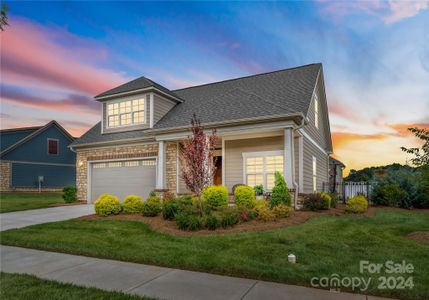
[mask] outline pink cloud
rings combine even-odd
[[[427,9],[429,2],[428,0],[413,1],[397,0],[382,1],[378,0],[368,1],[338,1],[316,0],[321,5],[321,13],[338,19],[341,19],[346,16],[361,13],[375,16],[381,19],[385,24],[389,24],[397,22],[403,19],[415,16],[422,10]]]
[[[2,67],[2,83],[21,85],[28,81],[34,82],[54,88],[61,88],[79,92],[89,95],[93,95],[123,83],[127,80],[117,72],[96,67],[91,65],[89,61],[95,61],[106,56],[106,49],[100,47],[96,48],[94,44],[80,38],[62,30],[47,28],[19,18],[11,18],[9,27],[1,35],[2,49],[1,53]],[[63,39],[67,38],[66,42],[72,46],[65,46],[57,41]],[[90,43],[94,48],[90,49],[84,49]],[[87,57],[87,63],[83,62],[82,57]]]

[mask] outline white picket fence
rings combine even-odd
[[[374,185],[369,182],[342,182],[340,183],[336,183],[334,191],[335,190],[338,194],[339,192],[340,197],[343,202],[347,201],[347,199],[351,198],[357,195],[362,195],[366,197],[368,199],[370,199],[371,193]],[[324,189],[327,193],[332,191],[332,186],[330,186],[326,183],[325,185],[324,183]]]

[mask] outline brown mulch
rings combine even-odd
[[[219,228],[214,231],[211,231],[204,229],[194,232],[183,231],[178,229],[174,221],[164,220],[161,215],[154,217],[147,217],[137,214],[122,214],[105,217],[95,215],[84,216],[77,219],[84,220],[126,220],[143,222],[150,226],[154,231],[183,236],[200,236],[218,234],[223,234],[258,231],[263,231],[291,226],[304,223],[314,217],[327,215],[340,216],[345,214],[345,205],[340,204],[335,208],[331,208],[330,210],[314,212],[310,211],[292,211],[288,218],[281,218],[271,222],[264,222],[256,220],[241,223],[229,228]],[[374,215],[377,209],[370,207],[367,212],[362,215],[370,216]]]
[[[418,242],[425,243],[429,243],[429,231],[416,231],[418,232],[413,232],[407,235],[408,238],[414,240]]]
[[[65,203],[59,203],[51,204],[50,207],[67,206],[71,206],[78,205],[87,204],[87,202],[85,201],[75,201],[77,202]]]

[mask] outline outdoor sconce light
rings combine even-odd
[[[82,160],[81,162],[80,160],[78,164],[80,165],[78,166],[80,166],[84,165],[83,164]]]

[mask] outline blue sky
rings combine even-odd
[[[405,128],[414,124],[429,126],[429,18],[428,1],[369,1],[345,2],[320,0],[316,1],[274,2],[60,2],[20,2],[8,1],[10,26],[0,36],[2,43],[1,128],[40,124],[51,119],[57,119],[75,135],[80,135],[99,120],[99,107],[92,98],[95,94],[142,75],[150,78],[172,89],[318,62],[323,64],[336,155],[350,167],[406,161],[406,156],[398,150],[401,145],[416,146],[416,141],[406,134]]]

